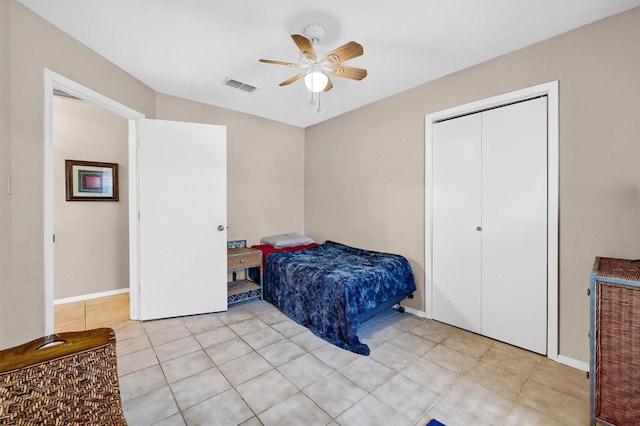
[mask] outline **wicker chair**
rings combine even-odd
[[[115,334],[109,327],[79,332],[60,333],[49,338],[41,338],[19,346],[0,351],[0,425],[126,425],[121,403],[116,361]]]

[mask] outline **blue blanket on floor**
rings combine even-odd
[[[342,348],[364,355],[369,355],[369,347],[358,340],[359,316],[392,300],[398,301],[415,291],[416,287],[410,264],[403,256],[360,249],[328,241],[315,247],[299,251],[272,253],[266,258],[266,274],[264,286],[264,298],[296,322],[307,327],[317,335]]]

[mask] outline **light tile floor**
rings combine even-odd
[[[443,324],[391,309],[361,327],[359,337],[372,348],[369,356],[357,355],[325,342],[263,300],[231,307],[227,312],[144,322],[129,322],[116,327],[119,380],[125,415],[130,426],[153,425],[425,425],[432,417],[447,425],[589,425],[588,381],[585,373],[549,360],[545,357]]]

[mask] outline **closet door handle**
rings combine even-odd
[[[482,227],[481,226],[477,226],[476,229],[478,231],[482,231]]]

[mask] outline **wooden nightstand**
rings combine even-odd
[[[232,273],[233,279],[228,282],[228,305],[230,305],[256,298],[262,299],[263,295],[262,251],[255,249],[246,247],[246,240],[238,240],[234,241],[229,241],[227,252],[228,257],[227,268],[229,273]],[[257,268],[259,280],[254,282],[249,275],[249,269]],[[239,272],[243,277],[238,279],[237,276]]]

